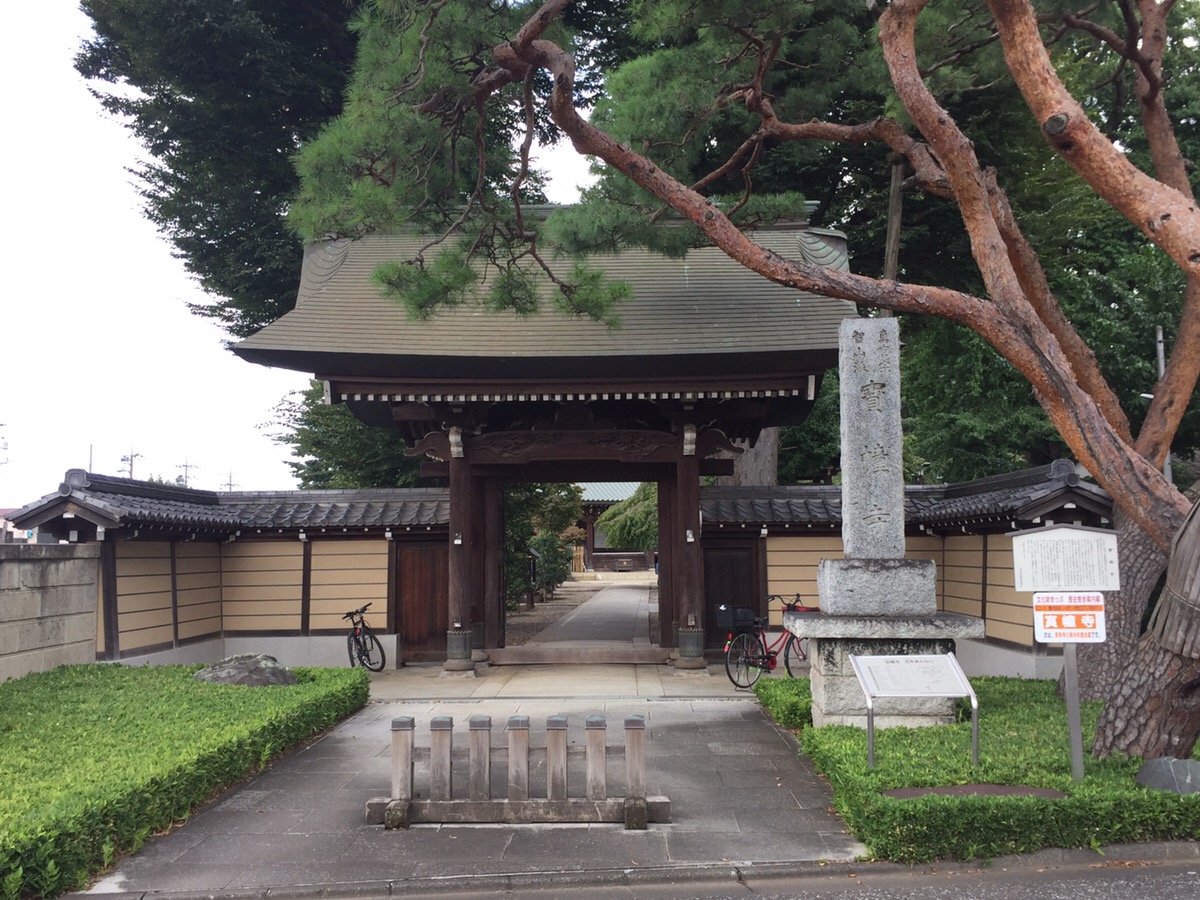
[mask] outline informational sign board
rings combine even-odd
[[[1011,534],[1013,540],[1015,589],[1019,591],[1111,591],[1119,589],[1118,551],[1116,534],[1109,530],[1059,524]]]
[[[1104,595],[1099,592],[1040,592],[1034,594],[1033,601],[1035,639],[1041,643],[1099,643],[1106,640],[1104,603]]]
[[[943,697],[950,698],[971,696],[972,690],[953,654],[940,655],[888,656],[850,656],[851,661],[866,694],[871,697]]]
[[[867,712],[868,766],[874,768],[874,724],[875,702],[877,698],[931,697],[936,698],[950,698],[969,697],[972,705],[972,764],[978,765],[979,743],[978,716],[978,700],[953,653],[941,655],[884,656],[869,656],[849,655],[849,659],[866,698]]]
[[[1014,578],[1016,590],[1037,592],[1034,596],[1034,632],[1039,643],[1063,643],[1064,683],[1073,779],[1079,781],[1084,775],[1081,720],[1076,644],[1105,641],[1103,592],[1120,589],[1117,537],[1113,531],[1070,525],[1050,526],[1012,534],[1014,554]]]

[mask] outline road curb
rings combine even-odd
[[[90,895],[108,900],[325,900],[329,898],[386,898],[425,894],[530,890],[553,888],[615,887],[705,883],[738,885],[753,879],[761,888],[762,882],[810,877],[833,878],[883,873],[919,875],[985,868],[995,870],[1114,865],[1132,861],[1150,862],[1200,860],[1200,842],[1152,842],[1104,846],[1099,851],[1085,848],[1053,848],[987,860],[936,862],[911,866],[883,861],[812,861],[769,863],[733,861],[703,864],[686,863],[650,867],[518,872],[414,877],[390,880],[247,888],[213,892],[173,891],[111,892]]]

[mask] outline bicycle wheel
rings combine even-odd
[[[355,629],[352,628],[350,632],[347,636],[347,648],[349,659],[350,667],[354,667],[358,664],[359,656],[359,650],[358,646],[359,642],[358,635]]]
[[[365,668],[374,672],[382,671],[385,665],[385,654],[382,645],[377,637],[372,633],[368,627],[364,626],[362,630],[361,641],[359,647],[359,658]]]
[[[752,686],[761,673],[760,661],[761,655],[760,644],[756,636],[748,633],[742,633],[733,638],[726,652],[725,664],[728,677],[736,687],[747,688]]]
[[[786,670],[789,676],[796,677],[802,672],[802,666],[808,657],[808,638],[798,638],[792,634],[786,642],[784,650],[784,662]]]

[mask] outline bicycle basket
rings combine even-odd
[[[728,631],[736,631],[747,630],[753,627],[756,617],[756,609],[745,607],[731,607],[726,604],[720,604],[716,611],[716,623],[719,628]]]

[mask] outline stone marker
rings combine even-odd
[[[1164,757],[1147,761],[1139,770],[1135,778],[1138,784],[1151,788],[1170,791],[1181,794],[1200,793],[1200,761]]]
[[[843,518],[842,532],[845,556],[854,559],[903,558],[905,552],[904,491],[899,374],[899,339],[896,318],[869,319],[843,319],[839,334],[840,424]]]
[[[199,681],[217,684],[233,684],[249,686],[290,685],[298,683],[296,676],[273,657],[265,654],[243,654],[230,657],[206,667],[195,673],[194,678]]]
[[[842,532],[845,560],[822,560],[818,569],[818,591],[823,614],[836,616],[933,616],[936,612],[936,565],[930,560],[905,560],[905,531],[898,326],[896,318],[858,319],[842,320],[839,340],[840,424],[842,479]]]
[[[898,326],[894,318],[844,320],[840,326],[839,357],[842,463],[842,531],[845,559],[821,559],[817,575],[820,613],[785,612],[783,625],[796,636],[812,638],[811,665],[812,717],[815,726],[830,724],[866,726],[866,699],[849,656],[935,655],[954,651],[956,638],[983,637],[983,620],[937,611],[936,568],[932,560],[906,560]],[[886,709],[876,710],[875,728],[932,724],[954,720],[954,701],[939,697],[889,698]]]

